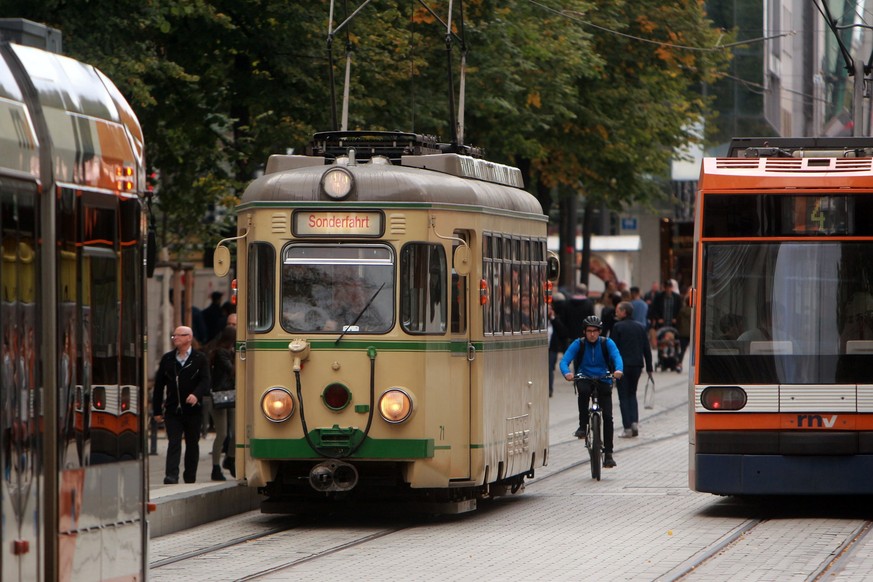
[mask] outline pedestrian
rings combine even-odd
[[[236,337],[236,326],[227,326],[216,339],[215,343],[209,354],[213,404],[212,414],[215,430],[215,438],[212,449],[212,462],[213,466],[211,478],[214,481],[225,481],[226,479],[222,472],[222,466],[230,471],[231,475],[235,477],[235,445],[230,426],[232,419],[235,402],[235,357],[234,348]],[[221,455],[223,450],[227,453],[223,465],[221,461]],[[226,396],[232,396],[234,400],[229,400]]]
[[[601,312],[601,318],[603,325],[602,335],[606,337],[610,337],[612,328],[616,320],[616,307],[621,301],[621,293],[615,292],[604,296],[604,306]]]
[[[630,288],[630,301],[633,307],[633,319],[648,329],[648,311],[649,305],[646,301],[642,299],[640,289],[637,285]]]
[[[690,342],[692,319],[691,296],[690,286],[685,292],[682,299],[682,305],[677,316],[677,336],[679,341],[680,349],[679,350],[677,372],[681,372],[685,353]]]
[[[637,394],[639,380],[644,366],[649,378],[652,378],[653,367],[651,345],[644,325],[633,319],[633,305],[629,302],[620,302],[616,308],[616,316],[617,320],[613,327],[611,338],[616,344],[624,365],[624,374],[618,384],[617,389],[622,420],[623,432],[619,434],[619,438],[635,437],[639,435],[639,416]]]
[[[210,296],[211,302],[209,306],[202,310],[202,316],[206,329],[206,343],[210,342],[220,334],[225,327],[226,323],[226,315],[223,311],[221,300],[224,294],[219,291],[213,291]]]
[[[563,321],[567,329],[569,338],[578,338],[584,336],[584,322],[586,318],[594,314],[594,305],[591,299],[587,295],[588,290],[587,285],[581,283],[576,285],[575,292],[566,299],[564,306]]]
[[[199,445],[201,418],[201,405],[210,388],[210,378],[208,360],[204,353],[193,348],[193,333],[190,327],[180,326],[175,329],[172,338],[175,349],[163,355],[157,370],[153,395],[153,412],[156,423],[165,422],[168,444],[164,484],[176,484],[179,480],[179,469],[183,436],[185,441],[185,449],[183,478],[186,483],[195,483],[199,457]]]
[[[554,371],[558,358],[558,354],[563,352],[566,348],[567,336],[567,330],[560,317],[558,317],[552,304],[548,305],[548,351],[549,379],[549,397],[553,396]]]
[[[567,349],[560,363],[561,371],[566,380],[573,381],[574,375],[569,366],[572,361],[576,373],[593,378],[602,378],[611,370],[616,381],[623,375],[623,363],[619,352],[613,340],[601,337],[602,321],[596,316],[591,315],[584,320],[584,337],[574,340]],[[603,466],[607,468],[617,467],[613,456],[614,428],[611,384],[604,381],[596,381],[598,400],[602,412],[604,436]],[[588,422],[588,402],[590,398],[591,384],[585,382],[577,386],[578,392],[579,427],[574,434],[577,438],[585,438]]]

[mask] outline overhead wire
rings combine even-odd
[[[535,0],[526,0],[531,4],[572,21],[601,31],[606,33],[636,41],[679,50],[685,50],[703,52],[713,52],[720,51],[734,47],[789,36],[797,34],[794,30],[773,35],[744,40],[726,44],[721,44],[711,47],[704,47],[676,44],[637,36],[608,28],[580,18],[581,12],[570,10],[558,10]]]

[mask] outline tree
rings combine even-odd
[[[95,65],[114,80],[136,110],[145,131],[148,165],[160,170],[161,184],[153,210],[159,221],[161,243],[180,256],[211,245],[228,226],[202,220],[216,204],[232,208],[270,154],[302,149],[314,131],[333,128],[328,62],[332,54],[337,103],[341,102],[346,53],[351,54],[349,129],[411,130],[450,139],[449,62],[452,70],[452,95],[458,96],[460,58],[467,51],[465,142],[486,147],[489,158],[521,167],[526,183],[549,213],[554,192],[584,196],[585,206],[604,203],[613,209],[653,194],[649,176],[663,172],[674,148],[690,139],[683,129],[707,114],[707,102],[697,90],[725,64],[726,53],[684,50],[676,46],[714,47],[717,37],[697,0],[662,7],[659,0],[569,0],[511,1],[467,0],[462,21],[456,2],[451,29],[456,35],[447,46],[445,22],[449,2],[432,0],[433,13],[417,2],[373,2],[333,36],[328,53],[328,0],[298,3],[275,0],[92,0],[84,4],[60,0],[0,0],[0,11],[43,22],[63,31],[65,53]],[[345,3],[337,2],[333,30],[346,18]],[[347,9],[352,12],[361,2],[350,2]]]
[[[590,212],[602,204],[615,211],[636,201],[648,199],[658,194],[651,177],[664,174],[676,149],[698,139],[686,130],[709,115],[709,101],[701,91],[704,84],[712,82],[727,63],[729,52],[715,48],[721,35],[706,18],[701,1],[666,4],[658,0],[617,1],[597,0],[589,14],[580,14],[577,23],[591,29],[594,50],[600,59],[593,74],[577,77],[579,99],[574,104],[574,122],[549,135],[545,145],[547,155],[533,161],[534,174],[547,185],[563,187],[571,193],[584,195],[583,248],[590,255]],[[588,256],[583,256],[581,279],[587,283]],[[564,248],[570,241],[561,241]]]

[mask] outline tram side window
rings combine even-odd
[[[272,329],[275,319],[275,290],[276,286],[275,267],[276,260],[274,247],[267,243],[253,243],[249,245],[248,260],[248,276],[249,284],[247,289],[248,299],[247,317],[249,331],[256,332],[264,332]]]
[[[467,285],[468,277],[461,275],[455,271],[453,264],[452,275],[452,296],[451,333],[465,333],[467,328]],[[468,235],[462,231],[455,230],[454,236],[461,239],[469,240]],[[461,241],[455,240],[453,246],[453,257],[456,249],[461,245]]]
[[[490,299],[493,317],[494,329],[494,333],[503,333],[503,288],[502,284],[504,265],[502,260],[503,254],[503,245],[502,238],[496,235],[492,237],[493,245],[493,252],[492,256],[494,260],[492,278],[490,282]]]
[[[507,333],[511,333],[513,329],[512,325],[513,297],[513,273],[512,262],[513,258],[512,247],[512,239],[508,238],[503,238],[503,265],[502,278],[503,300],[502,309],[503,331]],[[515,305],[517,308],[517,301]],[[515,280],[517,281],[517,275]]]
[[[485,292],[488,294],[486,302],[483,306],[483,328],[485,333],[493,333],[494,329],[491,307],[491,293],[487,288],[493,276],[492,241],[492,237],[486,234],[483,238],[483,271],[482,275],[484,284],[486,288]]]
[[[401,321],[405,331],[418,334],[440,334],[445,333],[447,325],[447,268],[444,248],[440,245],[421,243],[412,243],[403,247],[400,258],[401,278]]]

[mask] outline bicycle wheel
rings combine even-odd
[[[592,479],[601,480],[602,456],[602,417],[598,414],[591,414],[589,420],[589,431],[590,436],[589,440],[590,446],[589,451]]]

